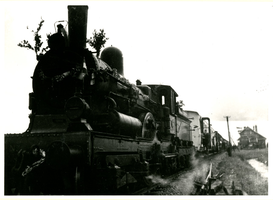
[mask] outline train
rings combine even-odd
[[[200,123],[202,122],[202,116],[196,111],[186,110],[182,110],[183,114],[189,119],[191,120],[191,127],[190,131],[191,140],[196,149],[197,152],[208,154],[209,153],[217,153],[221,152],[226,151],[229,145],[229,142],[217,131],[212,127],[212,124],[205,122],[204,124]],[[201,127],[203,126],[204,128]]]
[[[199,140],[193,140],[193,130],[191,116],[191,112],[183,111],[177,99],[178,95],[170,85],[152,84],[146,85],[137,80],[135,85],[131,83],[123,76],[123,54],[117,47],[108,47],[103,50],[99,58],[86,48],[86,41],[88,6],[68,6],[68,31],[60,24],[56,33],[50,36],[48,40],[49,51],[39,58],[32,77],[33,91],[29,95],[30,122],[26,132],[15,134],[5,134],[4,140],[5,152],[4,162],[5,166],[4,188],[5,195],[55,195],[130,194],[144,185],[151,185],[151,175],[164,177],[190,166],[192,157],[198,152],[219,151],[224,143],[220,134],[216,132],[211,132],[210,118],[197,115],[198,131]]]

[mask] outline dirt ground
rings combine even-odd
[[[239,152],[233,152],[231,157],[225,152],[210,157],[204,158],[200,157],[192,160],[193,170],[190,170],[184,173],[174,181],[167,184],[169,185],[162,190],[161,195],[191,195],[193,191],[195,191],[195,182],[204,183],[211,165],[212,170],[212,177],[216,177],[218,175],[223,175],[220,177],[218,177],[216,184],[220,185],[222,184],[229,194],[242,195],[268,195],[268,181],[267,177],[262,177],[260,173],[253,168],[247,161],[253,157],[258,160],[257,156],[265,158],[268,155],[261,151],[256,152],[252,151],[245,152],[241,151]],[[224,195],[226,194],[223,189],[216,194],[220,195]],[[253,156],[250,155],[253,153]]]

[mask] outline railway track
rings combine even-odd
[[[171,183],[178,180],[182,176],[187,176],[187,173],[191,174],[195,171],[193,170],[198,170],[193,166],[192,165],[191,167],[184,169],[173,174],[169,176],[165,177],[159,177],[160,181],[158,181],[146,187],[141,188],[141,189],[136,191],[131,194],[134,195],[160,195],[164,194],[162,192],[169,187],[170,187],[170,184],[165,184],[167,183]],[[213,160],[213,157],[223,153],[225,152],[220,152],[219,154],[215,153],[203,155],[199,155],[197,159],[200,160],[204,161],[208,163],[209,163],[212,158]]]
[[[181,171],[179,171],[169,176],[165,177],[158,177],[156,178],[161,180],[159,181],[158,181],[146,187],[144,187],[139,190],[132,193],[132,195],[156,195],[161,194],[161,191],[165,188],[169,186],[169,185],[165,183],[169,183],[173,181],[182,175],[187,173],[195,169],[191,168],[188,168]]]

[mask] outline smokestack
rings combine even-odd
[[[86,44],[87,26],[88,6],[68,6],[68,21],[69,29],[68,27],[69,35],[69,46],[77,50],[86,48]]]

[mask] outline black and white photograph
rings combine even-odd
[[[1,1],[1,73],[1,150],[1,162],[2,184],[0,198],[65,197],[148,198],[152,197],[201,198],[205,196],[223,198],[247,196],[269,199],[271,195],[269,184],[269,151],[272,123],[272,111],[273,21],[273,1],[158,1]]]

